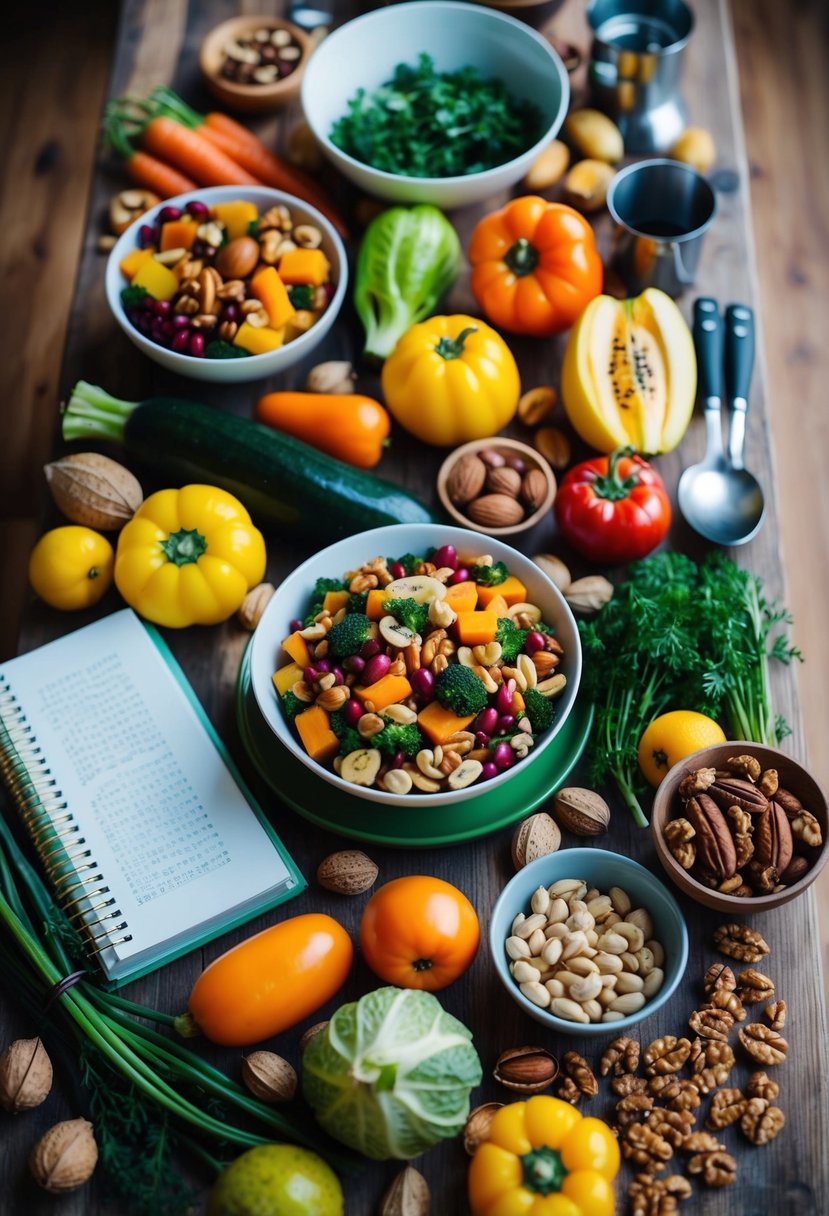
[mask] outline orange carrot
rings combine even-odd
[[[124,167],[129,177],[135,184],[153,192],[164,199],[197,189],[195,181],[158,159],[142,151],[135,151],[124,161]]]
[[[261,180],[255,177],[214,144],[199,133],[166,116],[159,116],[151,119],[141,132],[141,143],[146,151],[192,177],[199,186],[232,185],[262,185]]]

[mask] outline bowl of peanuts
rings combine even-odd
[[[358,799],[402,809],[455,804],[507,785],[515,773],[524,774],[553,743],[575,704],[581,676],[581,648],[577,625],[560,591],[532,560],[501,542],[464,529],[438,524],[401,524],[372,530],[338,541],[302,563],[277,589],[255,630],[249,652],[252,697],[276,740],[316,776]]]
[[[539,858],[523,867],[505,886],[490,917],[489,943],[496,971],[507,992],[526,1013],[552,1031],[589,1037],[622,1034],[665,1004],[681,980],[688,960],[688,932],[680,906],[670,891],[642,865],[625,856],[596,848],[568,848]]]

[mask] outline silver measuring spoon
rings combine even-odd
[[[678,500],[681,512],[691,526],[706,539],[723,546],[736,546],[747,542],[755,535],[762,523],[765,507],[762,490],[756,478],[744,468],[743,453],[748,395],[754,361],[754,322],[752,310],[742,305],[730,305],[726,311],[725,332],[725,369],[731,421],[727,456],[724,449],[721,424],[723,349],[723,324],[716,301],[708,297],[695,300],[693,328],[707,436],[706,451],[703,461],[683,471],[678,488]]]

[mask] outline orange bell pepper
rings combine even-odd
[[[379,462],[390,430],[389,413],[374,399],[357,394],[334,394],[282,391],[267,394],[258,400],[255,410],[256,420],[292,436],[336,458],[360,468],[371,469]]]

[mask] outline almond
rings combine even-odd
[[[487,466],[476,454],[468,453],[456,461],[449,472],[447,482],[447,492],[451,501],[459,506],[463,506],[477,497],[483,488],[486,480],[487,472]]]
[[[319,864],[316,877],[319,884],[327,890],[344,895],[355,895],[367,891],[376,881],[378,874],[378,867],[366,854],[359,850],[344,850],[329,855]]]
[[[56,506],[71,522],[100,530],[117,530],[130,520],[143,501],[143,492],[140,484],[131,472],[114,460],[92,452],[71,454],[45,466],[44,473]]]
[[[518,523],[524,518],[524,510],[520,503],[514,498],[502,493],[493,493],[476,498],[468,507],[468,514],[474,522],[483,526],[493,528],[508,527]]]
[[[486,480],[486,487],[494,493],[507,495],[513,498],[517,498],[522,486],[522,476],[516,469],[507,466],[489,469]]]
[[[543,504],[548,493],[549,484],[547,478],[541,469],[529,469],[521,480],[520,497],[530,512],[538,510]]]
[[[564,470],[571,460],[571,444],[566,434],[557,427],[541,427],[535,432],[534,445],[539,452],[555,470]]]
[[[563,561],[553,554],[537,554],[531,559],[555,585],[562,593],[571,585],[572,581],[569,569]]]
[[[243,1057],[241,1070],[242,1080],[251,1093],[262,1101],[271,1104],[290,1101],[294,1097],[298,1081],[296,1072],[289,1062],[275,1053],[259,1049]]]

